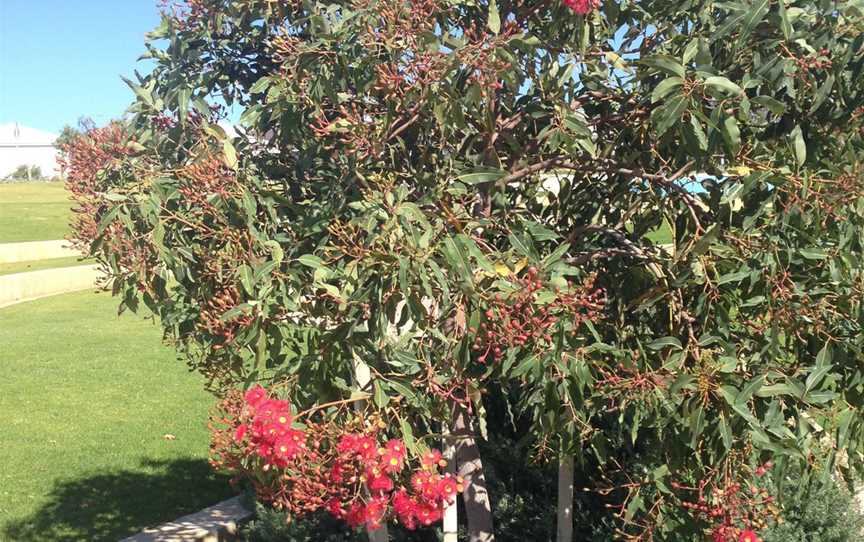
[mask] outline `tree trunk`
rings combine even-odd
[[[388,542],[389,540],[388,529],[385,523],[382,527],[376,530],[367,529],[368,538],[370,542]]]
[[[371,388],[371,370],[355,353],[354,358],[354,374],[357,386],[360,391],[369,391]],[[367,529],[368,538],[370,542],[389,542],[389,537],[387,525],[383,524],[378,530]],[[355,410],[362,409],[363,403],[357,401],[354,405]]]
[[[443,523],[443,542],[458,542],[458,512],[457,501],[455,498],[451,503],[446,506],[444,510]],[[444,436],[443,447],[443,455],[447,462],[447,472],[453,475],[457,475],[456,448],[453,441],[450,437],[450,431],[445,425],[442,432]]]
[[[478,447],[473,436],[468,412],[462,405],[456,405],[453,433],[456,438],[456,458],[458,465],[458,475],[465,480],[465,489],[462,496],[465,507],[469,538],[469,542],[489,542],[494,541],[494,534],[491,507],[485,480],[482,463]]]
[[[573,511],[574,481],[574,459],[572,455],[564,455],[559,460],[558,485],[557,533],[557,542],[572,542],[573,532]]]

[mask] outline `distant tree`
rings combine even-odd
[[[25,180],[29,181],[43,179],[44,177],[40,167],[35,165],[31,166],[25,165],[19,165],[12,173],[5,177],[6,180]]]

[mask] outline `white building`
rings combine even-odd
[[[39,167],[44,177],[52,177],[58,174],[58,153],[54,147],[55,135],[14,123],[0,124],[0,179],[6,177],[22,165],[30,167],[35,166]]]

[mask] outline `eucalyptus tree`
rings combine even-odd
[[[307,407],[363,395],[410,447],[444,438],[455,446],[457,467],[468,480],[465,501],[472,541],[494,537],[476,440],[484,438],[488,390],[504,390],[512,417],[530,421],[533,455],[580,469],[618,520],[620,536],[646,541],[709,532],[735,540],[759,526],[760,501],[718,497],[759,474],[767,459],[851,468],[859,465],[862,439],[862,139],[864,44],[862,1],[745,0],[713,1],[350,0],[340,1],[189,0],[169,6],[146,46],[153,70],[129,83],[136,96],[127,121],[80,137],[69,182],[82,206],[76,222],[80,239],[106,266],[124,307],[150,306],[193,367],[208,376],[215,390],[262,381],[287,386],[295,403]],[[573,471],[563,468],[561,494],[566,509]],[[361,391],[355,373],[359,366],[370,375]],[[565,511],[558,536],[572,536]]]

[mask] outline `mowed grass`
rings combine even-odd
[[[139,316],[128,314],[117,317],[117,300],[104,293],[79,292],[0,309],[0,365],[4,372],[0,391],[0,540],[21,541],[114,540],[215,503],[232,494],[226,480],[213,474],[206,462],[209,435],[205,424],[213,398],[203,390],[202,380],[176,359],[172,349],[162,344],[158,327]]]
[[[0,243],[46,240],[63,239],[68,234],[72,203],[62,182],[24,182],[20,183],[0,183]]]
[[[95,263],[95,260],[89,259],[83,259],[77,256],[53,258],[52,259],[7,263],[0,263],[0,275],[5,275],[24,272],[82,265],[91,265]]]

